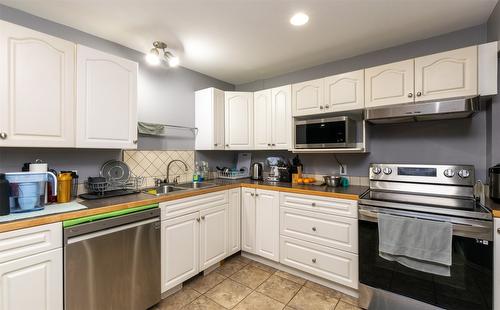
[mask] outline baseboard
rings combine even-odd
[[[241,254],[242,256],[277,269],[301,277],[305,279],[322,285],[333,289],[353,297],[358,298],[359,296],[358,290],[318,277],[302,271],[265,258],[258,256],[254,254],[242,251]]]
[[[183,286],[182,282],[181,284],[179,284],[166,291],[161,294],[161,299],[164,299],[171,295],[172,295],[181,290]]]

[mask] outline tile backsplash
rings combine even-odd
[[[176,151],[149,151],[127,150],[123,152],[123,159],[129,166],[133,175],[143,177],[145,178],[145,186],[154,186],[154,178],[165,178],[167,173],[167,166],[170,161],[178,159],[184,161],[188,167],[188,171],[186,171],[182,163],[176,162],[171,165],[170,174],[171,181],[174,177],[179,176],[179,182],[181,183],[191,181],[194,170],[194,163],[195,151],[189,151],[180,150]]]

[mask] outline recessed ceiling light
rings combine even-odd
[[[304,13],[297,13],[291,17],[290,22],[292,25],[296,26],[300,26],[304,25],[308,22],[309,18],[309,16]]]

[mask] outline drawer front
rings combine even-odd
[[[300,209],[308,211],[322,212],[328,214],[339,215],[353,218],[357,218],[357,201],[353,200],[330,198],[310,195],[294,194],[281,192],[280,197],[280,202],[281,206]]]
[[[0,263],[51,250],[62,247],[62,225],[60,222],[12,231],[6,232],[0,234]]]
[[[356,289],[358,288],[358,255],[308,242],[282,236],[280,238],[280,262],[285,265],[298,269],[340,284]]]
[[[330,215],[290,208],[280,207],[280,234],[286,236],[327,246],[357,254],[358,252],[358,237],[357,220],[352,218]]]
[[[199,211],[207,208],[219,206],[223,205],[228,204],[228,190],[221,191],[192,197],[191,197],[160,203],[161,213],[161,218],[162,220],[175,217],[186,214]]]

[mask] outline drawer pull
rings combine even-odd
[[[312,227],[312,231],[316,232],[317,231],[316,227]]]
[[[498,232],[500,235],[500,228],[498,228],[497,230],[497,234]]]
[[[317,205],[315,204],[317,203],[313,202],[312,201],[311,206],[315,207]]]
[[[312,261],[312,263],[316,263],[316,258],[313,258]]]
[[[200,218],[196,218],[196,221],[199,222],[200,222]]]

